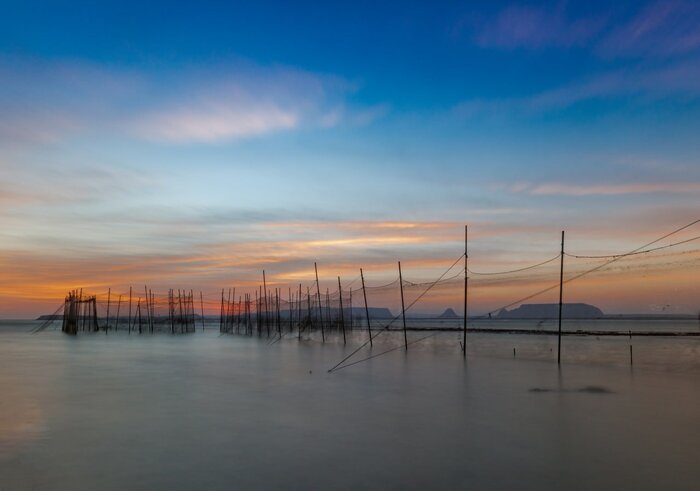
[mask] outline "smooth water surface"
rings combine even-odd
[[[37,323],[2,323],[0,329],[0,490],[377,489],[697,489],[700,478],[700,338],[635,339],[635,365],[629,366],[628,339],[564,338],[565,361],[559,370],[555,362],[556,337],[477,334],[469,336],[467,362],[461,356],[454,332],[411,345],[407,354],[401,349],[333,373],[326,372],[360,343],[358,333],[345,349],[334,334],[332,342],[298,341],[293,334],[274,344],[263,338],[219,334],[214,330],[181,336],[101,334],[70,337],[53,330],[33,335],[26,332]],[[401,338],[393,335],[375,343],[374,355],[398,344]],[[367,357],[367,349],[353,359]]]

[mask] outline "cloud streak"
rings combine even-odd
[[[287,67],[264,67],[241,63],[208,67],[186,67],[165,72],[152,72],[83,63],[34,62],[0,59],[0,80],[6,89],[0,96],[0,141],[16,145],[55,143],[68,137],[90,135],[113,135],[169,144],[218,143],[257,137],[307,127],[330,127],[342,125],[365,125],[383,116],[387,110],[385,105],[364,106],[351,103],[349,98],[358,88],[352,84],[332,75],[318,74]]]
[[[145,115],[134,122],[131,127],[134,135],[150,140],[177,143],[212,143],[242,139],[295,128],[300,124],[300,117],[295,111],[288,111],[276,106],[256,107],[251,104],[239,105],[223,102],[185,108]]]
[[[636,96],[638,104],[645,105],[662,98],[673,98],[685,101],[700,97],[700,86],[695,82],[700,76],[700,64],[693,61],[682,61],[651,68],[645,67],[630,67],[598,74],[584,81],[542,91],[525,97],[498,99],[474,99],[465,101],[455,106],[454,113],[463,117],[515,115],[525,117],[555,111],[565,110],[579,103],[597,100],[611,100]]]
[[[484,22],[480,23],[482,27],[476,28],[473,33],[474,42],[480,47],[510,49],[525,48],[536,49],[548,47],[566,47],[579,46],[585,44],[601,31],[607,21],[606,16],[590,17],[571,19],[567,15],[564,1],[553,8],[517,5],[512,5],[503,9],[494,17]]]
[[[521,183],[513,186],[512,190],[516,192],[525,192],[532,195],[552,195],[575,196],[607,196],[637,194],[664,193],[674,194],[683,193],[700,193],[700,182],[695,183],[691,182],[683,183],[633,183],[611,184],[581,184],[551,183],[534,185],[525,183]]]
[[[627,22],[614,29],[602,40],[597,48],[598,52],[606,57],[635,56],[646,54],[665,56],[682,54],[693,51],[700,47],[700,6],[697,2],[684,0],[664,0],[653,2],[645,6]]]

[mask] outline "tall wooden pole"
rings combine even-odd
[[[222,332],[223,328],[224,305],[224,290],[222,287],[221,294],[220,314],[220,332]]]
[[[339,318],[342,328],[344,344],[346,344],[346,335],[343,308],[342,289],[340,277],[338,275],[339,297]]]
[[[561,238],[561,244],[560,267],[560,278],[559,301],[558,326],[558,348],[557,359],[559,365],[561,361],[561,343],[562,321],[563,292],[563,279],[564,257],[564,243],[565,233],[566,232],[562,231]]]
[[[352,332],[353,328],[353,317],[352,296],[352,288],[350,285],[349,292],[349,317],[350,315],[349,323],[349,327]]]
[[[268,303],[268,296],[266,288],[266,281],[265,272],[264,270],[262,271],[263,275],[263,290],[264,296],[265,318],[265,323],[267,328],[267,332],[268,338],[270,333],[269,330],[269,321],[268,316],[269,318]]]
[[[111,288],[108,288],[108,302],[107,306],[106,323],[105,330],[106,334],[109,328],[109,316],[110,312],[111,292]]]
[[[404,296],[401,264],[399,260],[398,264],[400,284],[401,302],[402,310],[403,330],[405,345],[405,351],[407,351],[408,344],[407,343],[407,333],[406,324],[405,311]]]
[[[277,326],[278,334],[280,337],[282,336],[281,327],[280,301],[281,295],[281,289],[277,288],[276,289],[276,308]]]
[[[229,295],[227,311],[227,319],[226,326],[225,328],[226,332],[230,332],[232,323],[233,308],[232,305],[232,299],[235,299],[235,287],[233,290],[229,289]]]
[[[310,294],[310,289],[307,285],[307,318],[309,326],[311,322],[311,313]]]
[[[115,331],[118,330],[119,323],[120,317],[120,311],[121,299],[122,295],[120,294],[118,298],[118,302],[116,318],[115,325]]]
[[[289,331],[291,332],[293,329],[293,299],[291,289],[291,287],[288,287],[288,297],[289,301],[288,302],[289,324]]]
[[[298,301],[298,317],[297,321],[298,325],[298,338],[300,341],[301,337],[302,315],[302,285],[300,282],[299,286]]]
[[[149,297],[148,290],[146,285],[144,285],[144,289],[145,297],[144,299],[146,303],[145,302],[146,314],[146,320],[148,324],[149,329],[150,327],[150,316],[149,301]]]
[[[173,289],[171,288],[168,292],[168,313],[169,321],[171,329],[171,334],[175,334],[174,321],[174,308],[173,310],[174,302]]]
[[[317,295],[319,315],[319,321],[321,325],[322,338],[322,342],[325,342],[324,324],[323,319],[322,310],[322,306],[320,292],[320,287],[319,283],[317,267],[317,263],[315,261],[314,265],[317,288]]]
[[[360,268],[361,277],[363,293],[366,313],[367,323],[367,329],[369,337],[370,344],[371,348],[373,346],[373,342],[371,333],[371,329],[370,320],[367,301],[365,284],[363,274],[362,268]]]
[[[465,224],[465,250],[464,255],[465,259],[464,266],[464,310],[463,333],[463,337],[462,346],[463,356],[466,357],[466,342],[467,328],[468,306],[467,300],[468,286],[468,229]]]
[[[203,303],[203,297],[201,289],[200,292],[200,303],[202,318],[202,331],[204,331],[205,327],[204,325],[205,319]]]
[[[130,335],[131,330],[132,320],[132,288],[130,285],[129,294],[129,309],[128,328],[128,332]]]

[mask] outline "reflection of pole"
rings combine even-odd
[[[632,333],[630,329],[629,332],[629,337],[630,343],[629,347],[630,357],[630,365],[633,365],[633,356],[632,337]]]
[[[361,277],[364,300],[366,313],[367,323],[367,329],[369,337],[370,345],[372,348],[373,344],[371,332],[370,320],[367,301],[366,292],[363,274],[362,268],[360,268]]]
[[[563,287],[563,278],[564,256],[564,241],[565,233],[566,232],[562,231],[561,238],[561,244],[560,267],[560,278],[559,301],[558,328],[558,351],[557,358],[558,364],[560,364],[561,358],[561,353],[562,311]]]
[[[315,272],[317,288],[317,295],[319,315],[319,319],[321,326],[322,337],[322,341],[325,342],[324,323],[323,324],[322,308],[319,281],[318,276],[317,265],[318,264],[314,263]]]
[[[405,308],[404,299],[403,282],[402,277],[401,264],[399,260],[398,264],[400,284],[401,299],[402,311],[403,329],[405,345],[405,349],[407,352],[407,336],[406,327]]]
[[[340,277],[338,275],[339,295],[339,319],[342,326],[344,344],[346,344],[346,336],[344,319],[343,308],[342,289]]]

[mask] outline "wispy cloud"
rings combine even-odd
[[[654,67],[628,67],[595,75],[586,80],[541,91],[525,97],[492,99],[475,99],[464,101],[453,108],[456,115],[465,117],[514,115],[527,116],[566,109],[578,103],[595,100],[611,100],[622,97],[637,97],[637,102],[643,105],[659,99],[673,97],[686,100],[700,97],[700,86],[695,82],[700,76],[700,64],[693,61],[681,61]]]
[[[537,6],[511,5],[498,12],[495,17],[479,22],[480,26],[473,29],[473,38],[476,44],[482,47],[491,47],[508,49],[521,48],[564,47],[578,46],[587,42],[600,32],[606,22],[606,18],[602,16],[573,19],[567,15],[565,2],[560,2],[557,6],[548,8]]]
[[[243,63],[205,67],[189,67],[153,72],[73,62],[34,62],[0,59],[0,78],[5,90],[0,96],[0,141],[23,145],[30,143],[54,143],[71,135],[101,134],[169,143],[216,143],[238,140],[306,127],[329,127],[346,124],[357,125],[368,124],[387,112],[384,105],[366,107],[352,103],[349,99],[356,86],[336,76],[308,72],[289,67],[262,67]]]
[[[131,127],[135,135],[152,140],[181,143],[226,141],[256,136],[297,127],[300,123],[299,114],[272,105],[267,107],[256,107],[252,105],[239,105],[222,102],[148,114],[137,119]]]
[[[657,55],[666,56],[686,53],[700,48],[700,4],[692,0],[657,0],[650,2],[636,2],[629,8],[605,9],[596,14],[573,15],[567,7],[567,2],[559,2],[555,5],[511,5],[501,9],[491,16],[479,19],[466,18],[459,22],[460,30],[469,27],[474,43],[480,47],[508,49],[537,49],[549,47],[591,47],[594,53],[607,57]]]
[[[700,4],[692,0],[659,0],[642,7],[640,11],[629,20],[613,30],[602,39],[598,47],[599,52],[606,56],[636,56],[648,54],[657,55],[670,55],[686,53],[700,48]]]
[[[658,183],[632,183],[610,184],[585,184],[551,183],[539,184],[519,183],[512,186],[512,191],[517,192],[523,192],[534,195],[598,196],[603,195],[616,195],[662,193],[700,193],[700,182],[687,182],[665,183],[662,182]]]

